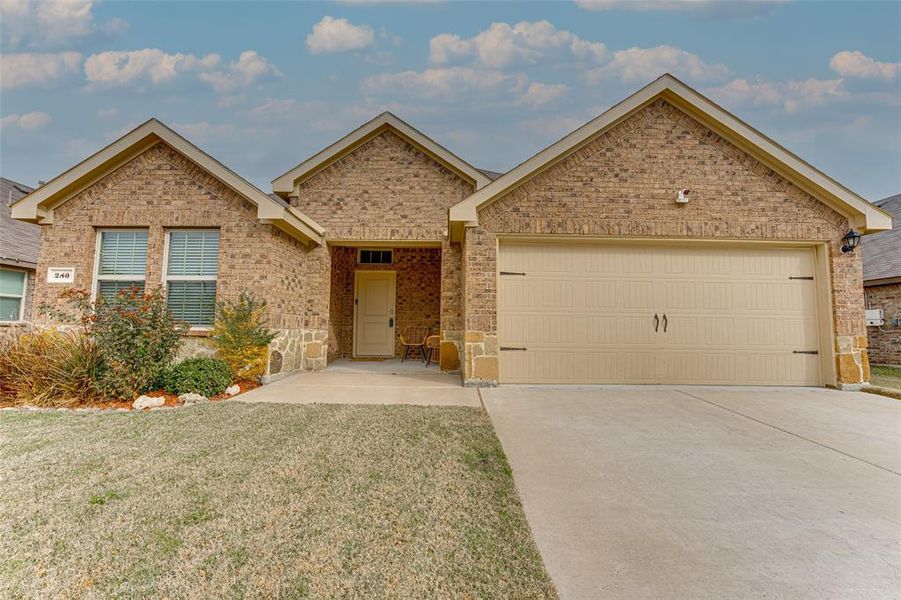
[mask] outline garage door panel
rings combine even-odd
[[[612,246],[581,244],[503,244],[500,249],[501,270],[525,274],[502,275],[498,286],[499,336],[501,346],[528,348],[524,351],[501,351],[501,382],[544,383],[603,383],[820,384],[819,361],[815,355],[792,353],[818,349],[815,282],[791,277],[811,277],[814,272],[814,254],[810,249],[729,248],[661,246]],[[654,331],[654,313],[660,315],[658,330]],[[663,314],[667,316],[667,331],[663,333]]]

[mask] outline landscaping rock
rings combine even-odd
[[[240,387],[236,384],[226,388],[225,393],[229,396],[233,396],[239,394],[241,391]]]
[[[165,404],[165,397],[153,397],[142,395],[137,398],[133,403],[133,408],[137,410],[162,406]]]
[[[200,394],[194,393],[187,393],[179,395],[178,399],[186,405],[191,405],[195,403],[209,402],[208,398]]]

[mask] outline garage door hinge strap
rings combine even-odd
[[[524,276],[527,274],[524,272],[518,272],[500,271],[500,275],[509,275]]]
[[[814,276],[789,276],[788,280],[814,280]]]
[[[501,346],[500,349],[502,351],[526,351],[527,349],[528,348],[522,347],[511,347]]]
[[[814,350],[804,350],[798,351],[800,350],[797,350],[793,351],[793,354],[805,354],[818,355],[818,351]]]

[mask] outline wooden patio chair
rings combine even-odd
[[[407,326],[403,331],[400,337],[401,344],[404,346],[404,353],[402,358],[402,362],[406,360],[411,351],[415,352],[418,351],[422,360],[426,360],[424,349],[425,340],[428,335],[429,331],[428,327],[424,326]]]

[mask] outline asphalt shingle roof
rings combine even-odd
[[[901,193],[874,203],[880,208],[893,216],[893,229],[876,234],[864,236],[861,241],[861,248],[865,283],[875,280],[894,278],[901,278]]]
[[[40,239],[40,226],[15,220],[10,217],[10,205],[33,190],[33,188],[2,177],[0,177],[0,264],[15,265],[26,267],[35,268],[38,258]]]

